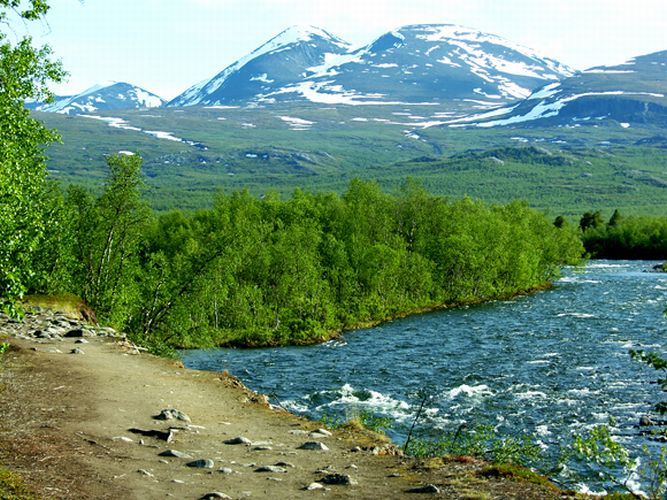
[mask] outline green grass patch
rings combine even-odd
[[[5,500],[37,500],[39,497],[29,490],[19,476],[5,469],[0,468],[0,499]]]

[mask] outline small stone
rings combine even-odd
[[[256,451],[271,451],[273,448],[271,446],[265,445],[259,445],[261,446],[257,446],[253,447],[253,450]]]
[[[219,472],[226,475],[232,474],[234,473],[233,469],[226,467],[222,467],[217,471]]]
[[[298,449],[310,450],[314,450],[329,451],[328,447],[322,443],[318,441],[308,441],[299,446]]]
[[[282,478],[272,477],[267,477],[266,479],[270,481],[280,482],[284,480]]]
[[[85,354],[83,350],[79,348],[75,348],[70,351],[71,354]]]
[[[273,444],[269,441],[257,441],[259,442],[254,442],[251,444],[255,447],[271,446]]]
[[[170,482],[177,484],[185,484],[185,481],[178,479],[174,479]]]
[[[390,474],[386,477],[392,478],[396,478],[401,477],[401,474],[396,472]]]
[[[202,496],[199,500],[212,500],[219,499],[228,500],[232,500],[232,497],[220,492],[211,492]]]
[[[358,469],[358,466],[355,464],[351,464],[346,467],[346,468],[356,470]]]
[[[295,468],[295,465],[289,462],[279,461],[281,462],[277,462],[275,465],[280,467]]]
[[[75,341],[75,344],[87,344],[90,342],[84,338],[80,338]]]
[[[194,461],[186,463],[185,465],[192,468],[206,468],[211,469],[215,466],[213,460],[207,459],[199,459]]]
[[[289,434],[296,435],[307,435],[308,433],[308,431],[300,429],[295,429],[291,430],[288,430]]]
[[[157,455],[160,456],[167,457],[182,458],[191,458],[191,456],[183,452],[181,452],[177,450],[170,449],[162,452]]]
[[[115,436],[117,437],[113,437],[112,440],[118,442],[132,443],[134,442],[131,438],[124,436]]]
[[[335,473],[333,474],[329,474],[323,477],[319,482],[324,484],[335,485],[354,485],[358,484],[357,481],[352,478],[348,475],[344,474],[339,474]]]
[[[319,428],[317,429],[311,433],[311,435],[318,434],[316,435],[322,436],[331,437],[333,434],[329,431],[323,428]]]
[[[225,440],[223,444],[232,445],[239,445],[241,444],[249,446],[253,443],[247,438],[243,436],[238,436],[233,438]]]
[[[165,464],[169,464],[169,461],[168,461],[164,459],[160,459],[159,462],[160,463]]]
[[[304,490],[309,491],[320,490],[324,489],[324,487],[321,483],[315,482],[313,482],[304,488]]]
[[[154,477],[154,475],[150,472],[144,469],[140,469],[136,471],[145,476],[150,477]]]
[[[261,466],[255,469],[255,472],[262,473],[268,472],[269,473],[287,473],[287,469],[277,466],[268,465],[266,466]]]
[[[406,491],[409,493],[433,493],[437,494],[440,493],[440,489],[436,486],[432,484],[428,484],[421,486],[412,488]]]
[[[76,328],[66,332],[63,336],[66,338],[74,338],[83,337],[83,330],[80,328]]]
[[[159,420],[169,420],[174,419],[183,421],[188,422],[192,422],[189,416],[177,409],[170,408],[168,409],[164,409],[157,415],[152,418]]]
[[[639,422],[639,426],[643,426],[642,427],[655,425],[655,424],[649,416],[643,415],[645,416],[640,417]]]
[[[360,446],[356,446],[350,450],[352,451],[350,452],[359,452],[363,451],[361,447]]]

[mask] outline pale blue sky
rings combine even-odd
[[[71,74],[68,84],[55,89],[59,94],[79,92],[97,83],[110,80],[125,81],[138,85],[169,99],[201,80],[211,77],[290,25],[307,24],[320,27],[356,45],[366,44],[385,32],[403,25],[418,23],[450,23],[463,25],[501,36],[580,69],[596,65],[620,63],[636,55],[667,49],[667,8],[662,0],[302,0],[82,0],[49,0],[53,8],[47,17],[48,24],[32,30],[37,43],[49,43]]]

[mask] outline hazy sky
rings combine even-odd
[[[385,32],[406,24],[425,23],[447,23],[458,24],[501,36],[580,69],[596,65],[620,63],[634,56],[667,49],[667,6],[661,0],[131,0],[50,0],[51,9],[46,24],[32,30],[37,43],[49,43],[71,74],[68,84],[55,89],[59,94],[76,93],[97,83],[110,80],[125,81],[141,86],[169,100],[191,85],[211,77],[289,26],[299,24],[318,26],[356,45],[366,44]]]

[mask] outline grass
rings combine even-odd
[[[0,468],[0,499],[5,500],[37,500],[39,497],[33,494],[27,487],[19,476],[3,468]]]

